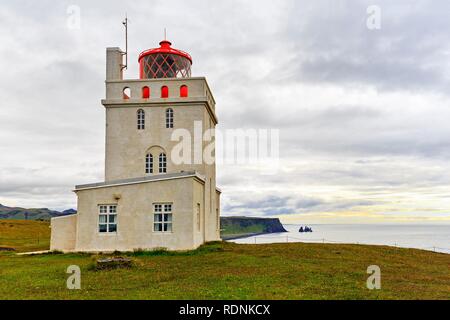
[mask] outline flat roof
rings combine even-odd
[[[128,185],[159,181],[177,179],[190,177],[194,177],[199,179],[203,182],[205,182],[205,178],[201,175],[194,171],[188,171],[184,172],[156,175],[143,177],[127,179],[115,180],[111,181],[88,184],[80,185],[76,185],[74,191],[77,191],[89,189],[104,188],[108,187]]]

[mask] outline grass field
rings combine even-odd
[[[14,248],[16,251],[21,252],[44,250],[48,250],[50,243],[50,231],[49,222],[18,220],[0,220],[0,247],[9,248]]]
[[[229,243],[213,243],[191,252],[178,253],[158,252],[153,253],[137,252],[129,255],[133,261],[133,268],[98,272],[94,267],[98,256],[85,254],[52,254],[29,256],[19,256],[11,252],[0,252],[0,299],[450,299],[450,255],[417,250],[375,246],[308,244],[241,245]],[[0,247],[13,246],[19,251],[44,249],[48,247],[48,227],[45,223],[18,221],[0,221]],[[380,266],[382,274],[382,289],[371,291],[366,288],[367,267],[374,264]],[[66,268],[71,265],[78,265],[81,269],[81,290],[66,290]],[[35,234],[40,234],[40,244],[35,244]],[[31,244],[24,239],[32,239]]]

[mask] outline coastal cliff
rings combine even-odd
[[[256,235],[274,233],[280,233],[287,232],[283,226],[278,218],[261,218],[239,217],[221,217],[221,237],[223,240],[227,240],[246,237]]]

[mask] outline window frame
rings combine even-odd
[[[162,86],[161,89],[161,98],[164,99],[165,99],[169,98],[169,90],[168,86]]]
[[[145,118],[146,118],[145,114],[145,110],[144,110],[141,108],[137,110],[137,130],[145,130]]]
[[[165,112],[166,120],[166,129],[173,129],[174,127],[174,110],[171,108],[167,108]]]
[[[145,99],[150,99],[151,95],[151,92],[150,87],[146,86],[145,86],[143,87],[142,88],[142,98]]]
[[[166,234],[173,233],[173,203],[153,203],[153,233]],[[155,217],[160,214],[160,217]],[[159,226],[157,229],[157,224]]]
[[[131,93],[132,95],[131,88],[129,87],[124,87],[122,90],[122,96],[123,100],[127,100],[131,99]]]
[[[187,98],[189,94],[189,89],[187,85],[181,85],[180,88],[180,98]]]
[[[97,232],[100,234],[117,234],[118,216],[118,209],[117,211],[118,205],[116,204],[99,204],[98,207]],[[101,226],[105,226],[106,227],[105,231],[101,231]],[[105,221],[103,222],[101,221],[101,217],[105,216]],[[109,231],[111,226],[114,226],[113,231]],[[110,217],[114,217],[114,221],[112,223]]]
[[[145,162],[145,173],[148,174],[153,174],[154,172],[154,159],[153,154],[149,153],[146,155]]]
[[[167,155],[163,152],[162,151],[159,155],[158,160],[158,172],[161,173],[167,173]]]

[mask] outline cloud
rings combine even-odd
[[[320,199],[312,198],[302,198],[297,200],[296,199],[295,208],[297,209],[301,209],[299,210],[305,209],[309,209],[317,207],[324,204],[324,201]]]
[[[366,26],[366,8],[374,4],[369,1],[352,2],[348,1],[317,1],[314,6],[308,6],[309,10],[304,10],[303,3],[297,3],[291,11],[286,29],[288,38],[295,38],[290,49],[295,52],[280,69],[287,70],[284,75],[290,80],[304,82],[327,83],[345,85],[355,84],[373,86],[382,91],[437,91],[448,95],[448,78],[445,74],[449,67],[447,60],[449,34],[440,30],[444,26],[448,27],[449,23],[443,12],[450,9],[450,5],[444,1],[435,2],[421,1],[414,3],[394,3],[387,1],[378,1],[376,5],[381,9],[381,30],[371,31]]]
[[[344,212],[362,207],[366,208],[372,206],[379,205],[381,202],[355,199],[356,200],[338,199],[327,200],[315,197],[305,196],[294,194],[287,196],[268,196],[264,193],[256,192],[251,192],[244,195],[231,197],[224,207],[225,211],[230,214],[236,215],[259,216],[257,215],[270,216],[293,215],[300,215],[305,213],[338,212]]]
[[[290,197],[269,196],[265,195],[260,196],[252,195],[251,199],[246,197],[242,197],[237,199],[235,198],[224,206],[224,211],[238,214],[243,213],[247,215],[253,216],[262,214],[263,215],[286,214],[290,212],[290,208],[287,207]]]
[[[155,46],[162,39],[164,26],[175,47],[188,51],[194,57],[193,76],[206,76],[215,96],[220,129],[241,128],[268,128],[280,130],[280,171],[275,175],[264,175],[253,165],[218,166],[218,183],[223,191],[223,214],[240,213],[266,216],[283,214],[292,216],[351,210],[381,216],[386,212],[425,212],[422,216],[450,215],[450,203],[445,199],[450,183],[450,128],[449,124],[450,22],[446,14],[450,8],[450,3],[443,1],[394,2],[385,0],[376,2],[382,10],[381,30],[369,31],[366,26],[368,1],[323,0],[315,1],[222,1],[211,6],[206,0],[180,1],[134,1],[132,6],[122,1],[77,1],[81,14],[81,29],[67,29],[67,7],[74,3],[43,0],[38,2],[22,1],[4,3],[0,9],[2,47],[0,51],[0,66],[5,73],[0,79],[0,155],[0,203],[31,207],[35,206],[65,209],[76,205],[71,189],[76,184],[102,180],[104,156],[104,110],[99,101],[104,97],[105,47],[124,45],[122,20],[125,11],[130,18],[128,79],[138,76],[137,56],[141,51]]]

